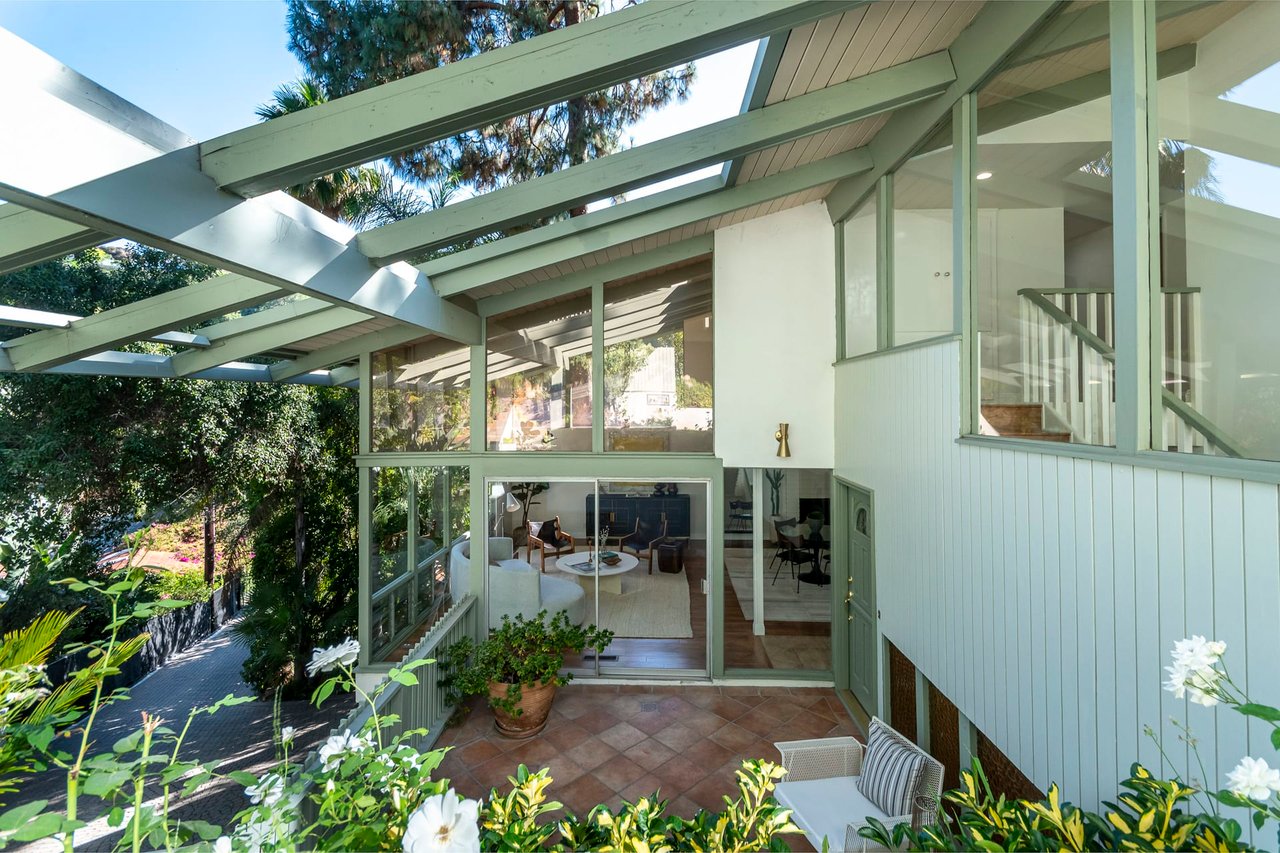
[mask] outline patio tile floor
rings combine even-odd
[[[534,770],[549,766],[554,781],[550,795],[581,816],[600,802],[614,807],[658,791],[669,803],[669,811],[689,818],[700,808],[719,808],[724,795],[736,793],[734,773],[745,758],[780,759],[772,741],[846,735],[862,736],[835,693],[830,688],[610,686],[577,683],[560,688],[546,730],[525,742],[502,738],[494,729],[490,712],[476,696],[464,721],[441,732],[437,747],[452,747],[438,773],[449,778],[460,793],[471,798],[487,795],[491,787],[506,787],[506,779],[522,761]],[[802,836],[787,838],[792,849],[808,849]]]

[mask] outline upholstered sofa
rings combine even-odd
[[[582,624],[586,615],[585,591],[574,581],[539,573],[526,561],[514,559],[513,540],[509,537],[493,537],[488,540],[489,548],[488,584],[489,624],[491,629],[501,626],[503,616],[520,614],[529,619],[544,609],[552,616],[563,609],[573,624]],[[461,539],[451,550],[450,589],[455,599],[470,592],[471,541]]]

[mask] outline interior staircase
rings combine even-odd
[[[1071,435],[1068,431],[1048,430],[1044,428],[1044,405],[1040,403],[1020,403],[1010,404],[982,403],[981,413],[985,428],[989,428],[989,433],[1006,437],[1066,443],[1071,442]]]

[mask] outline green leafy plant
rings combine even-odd
[[[589,647],[601,652],[613,640],[613,632],[593,626],[574,626],[562,610],[549,620],[545,610],[533,618],[504,616],[502,625],[480,644],[467,636],[448,648],[442,657],[444,674],[441,681],[452,704],[466,696],[488,694],[491,684],[509,684],[506,696],[491,696],[489,700],[491,706],[518,717],[522,686],[532,686],[540,683],[561,686],[571,680],[572,674],[561,674],[567,652],[580,653]]]
[[[771,515],[775,517],[779,516],[781,486],[785,476],[783,469],[765,469],[764,474],[770,486],[770,495]]]

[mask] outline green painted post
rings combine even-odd
[[[976,253],[977,211],[975,176],[976,170],[976,95],[968,92],[955,103],[952,115],[953,145],[953,252],[955,308],[954,326],[961,334],[960,434],[977,434],[980,406],[981,351],[977,321]]]
[[[1152,288],[1158,288],[1158,201],[1152,141],[1155,137],[1152,100],[1155,96],[1154,5],[1145,3],[1114,2],[1110,3],[1112,81],[1114,272],[1116,339],[1116,445],[1120,451],[1135,452],[1151,449],[1159,414],[1153,407],[1153,386],[1158,382],[1160,311],[1152,311]]]
[[[844,259],[845,245],[845,220],[834,222],[834,245],[836,316],[836,361],[842,360],[847,357],[846,346],[846,306],[847,302],[845,292],[846,284],[844,271],[845,267]]]
[[[592,337],[591,399],[592,409],[592,453],[603,453],[605,448],[604,389],[604,333],[605,305],[603,280],[596,280],[591,287]]]
[[[480,317],[480,332],[481,344],[470,347],[470,430],[469,445],[471,453],[484,453],[487,449],[487,383],[486,364],[487,318]],[[471,521],[474,529],[475,515]]]
[[[361,465],[358,469],[358,617],[357,638],[360,645],[359,666],[370,664],[371,638],[371,577],[370,550],[372,541],[371,518],[371,502],[372,470]],[[359,426],[358,431],[358,448],[361,455],[371,453],[372,405],[371,353],[361,353],[359,364],[360,377],[358,393]]]
[[[877,182],[875,198],[876,205],[877,297],[877,347],[882,350],[892,348],[894,344],[894,324],[893,243],[894,239],[893,204],[893,173],[887,173]]]

